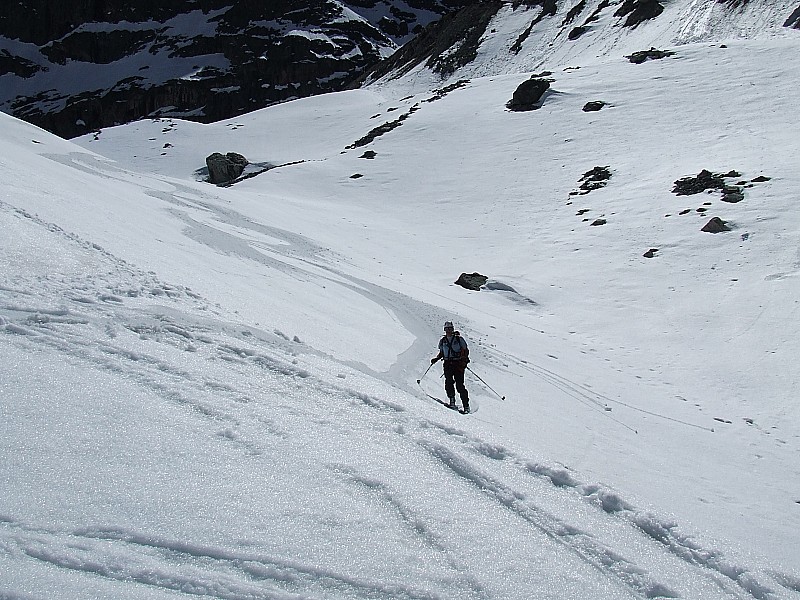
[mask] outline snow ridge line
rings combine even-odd
[[[679,594],[665,585],[653,580],[646,571],[608,547],[596,541],[587,533],[567,524],[560,519],[528,501],[525,496],[486,474],[443,445],[426,440],[419,440],[419,444],[455,474],[474,485],[497,502],[540,531],[553,541],[575,554],[582,560],[596,569],[605,576],[613,576],[634,593],[645,598],[680,598]]]
[[[197,596],[211,596],[225,600],[296,600],[309,597],[307,592],[320,585],[348,594],[415,600],[441,600],[438,595],[407,585],[375,582],[292,560],[256,553],[243,552],[222,547],[190,543],[153,536],[119,528],[90,527],[69,531],[29,527],[18,521],[4,517],[0,521],[0,547],[9,552],[20,552],[29,557],[61,568],[92,574],[116,581],[131,581],[140,584]]]
[[[404,503],[388,485],[370,476],[359,474],[354,467],[347,465],[331,465],[331,469],[349,482],[367,489],[371,493],[379,497],[383,503],[391,508],[405,526],[409,530],[428,547],[445,556],[447,564],[454,572],[458,573],[474,597],[481,598],[488,598],[486,589],[468,570],[457,561],[443,539],[438,536],[412,508]]]
[[[572,490],[592,506],[615,518],[622,520],[684,562],[694,567],[708,570],[712,576],[722,576],[715,579],[721,587],[728,589],[732,593],[743,592],[756,600],[770,600],[776,598],[774,590],[759,580],[751,570],[728,561],[721,550],[704,548],[688,534],[680,533],[676,522],[663,519],[652,513],[638,508],[623,499],[618,493],[603,485],[583,483],[574,478],[566,467],[553,467],[523,458],[502,446],[488,443],[461,430],[451,427],[429,423],[431,427],[438,428],[450,440],[454,440],[469,448],[477,455],[490,460],[509,462],[522,472],[548,482],[557,488]],[[445,464],[452,469],[451,462],[463,477],[485,488],[487,476],[477,472],[472,475],[466,462],[457,463],[458,457],[444,446],[437,445],[444,450]],[[800,591],[800,580],[778,571],[771,571],[767,574],[778,584],[790,591]],[[501,489],[504,497],[516,493],[502,484],[488,481],[488,491],[498,496]]]

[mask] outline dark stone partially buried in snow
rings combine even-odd
[[[641,64],[649,60],[655,60],[664,58],[675,55],[675,52],[658,50],[655,47],[648,50],[636,52],[625,57],[632,63],[637,64]]]
[[[479,291],[483,285],[485,285],[489,278],[476,272],[471,274],[462,273],[455,282],[456,284],[473,291]]]
[[[220,185],[232,182],[241,175],[248,164],[247,159],[240,154],[230,152],[224,155],[220,153],[213,153],[206,158],[206,164],[208,169],[209,181],[214,184]]]
[[[724,202],[733,203],[737,203],[744,200],[744,195],[741,188],[737,186],[729,185],[725,185],[723,188],[723,195],[721,199]]]
[[[731,228],[723,220],[718,217],[713,217],[700,231],[711,233],[719,233],[724,232],[731,231]]]
[[[531,78],[520,84],[513,94],[512,98],[506,105],[511,111],[529,111],[541,108],[543,96],[550,86],[550,81],[543,78]]]
[[[609,166],[597,166],[582,175],[580,179],[581,185],[578,194],[583,195],[587,194],[592,191],[606,186],[608,181],[612,176]]]
[[[602,101],[590,101],[585,104],[583,108],[583,112],[593,112],[600,111],[607,104]]]

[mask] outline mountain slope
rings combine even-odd
[[[576,3],[552,1],[539,2],[485,2],[466,8],[459,14],[446,17],[366,74],[363,79],[370,82],[403,79],[402,85],[407,87],[409,81],[416,81],[418,90],[464,78],[519,72],[531,72],[581,66],[609,56],[622,56],[653,47],[674,46],[690,43],[727,41],[731,39],[796,36],[792,29],[792,12],[797,4],[792,0],[753,0],[741,3],[712,0],[666,2],[629,0],[621,3],[604,0],[586,0]]]
[[[272,103],[341,89],[355,76],[391,52],[417,30],[461,3],[430,0],[408,4],[402,1],[345,3],[331,0],[296,2],[255,2],[239,0],[104,2],[90,1],[61,5],[41,0],[17,0],[0,17],[0,109],[67,137],[149,116],[178,116],[207,122],[247,112]]]
[[[144,597],[487,598],[574,597],[797,598],[799,586],[797,462],[798,244],[796,113],[792,110],[797,40],[788,39],[683,45],[670,57],[634,65],[620,57],[558,72],[539,111],[509,112],[504,105],[527,74],[480,78],[448,91],[403,95],[400,88],[358,90],[295,101],[211,125],[173,120],[144,121],[81,138],[82,148],[4,115],[0,164],[9,177],[0,206],[0,398],[4,475],[0,482],[0,592],[14,598]],[[477,413],[466,417],[443,409],[424,394],[442,394],[436,367],[425,374],[444,319],[455,320],[473,348],[468,384]],[[204,157],[212,150],[241,152],[255,163],[281,165],[222,189],[202,181]],[[704,170],[725,174],[744,199],[726,203],[718,189],[687,196],[673,194],[674,183]],[[488,287],[473,293],[452,284],[460,272],[487,274]],[[611,175],[603,188],[581,189],[583,175],[606,165]],[[713,215],[733,228],[717,235],[700,231]],[[580,110],[589,99],[608,103],[599,113]],[[376,128],[384,132],[367,144],[347,149]]]

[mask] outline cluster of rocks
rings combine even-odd
[[[744,200],[744,189],[751,187],[756,183],[770,181],[770,177],[760,176],[749,181],[743,180],[738,181],[734,184],[730,184],[725,180],[741,178],[741,174],[734,170],[724,173],[714,173],[704,168],[697,175],[685,177],[674,181],[672,192],[678,196],[694,195],[710,191],[717,191],[721,193],[720,200],[727,203],[737,203]],[[732,230],[730,225],[719,217],[713,217],[702,227],[701,231],[711,233],[720,233]],[[700,214],[705,213],[712,204],[711,202],[706,202],[694,211]],[[678,213],[684,215],[690,213],[693,209],[684,209]]]
[[[580,184],[579,188],[570,192],[571,197],[588,194],[592,191],[605,187],[612,176],[609,166],[596,166],[583,174],[579,180]],[[583,222],[587,222],[591,221],[590,226],[601,226],[607,224],[607,220],[601,216],[593,220],[583,216],[591,211],[587,208],[582,208],[575,215],[583,218]],[[569,201],[566,205],[571,205],[573,201]]]

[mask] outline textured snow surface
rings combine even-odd
[[[0,458],[0,598],[497,598],[796,598],[800,595],[798,346],[800,247],[796,38],[674,46],[675,56],[634,66],[620,55],[554,73],[551,93],[537,112],[511,114],[504,106],[526,74],[477,78],[443,96],[377,87],[293,102],[213,125],[148,120],[67,142],[0,114]],[[422,393],[443,396],[438,364],[425,374],[445,320],[453,320],[472,345],[468,387],[476,413],[466,416],[444,409]],[[252,162],[279,166],[224,189],[202,182],[206,154],[240,151]],[[687,197],[671,193],[675,181],[702,171],[738,172],[745,200],[730,205],[715,191]],[[578,196],[581,177],[598,165],[612,173],[606,186]],[[344,148],[403,113],[403,123],[360,149]],[[489,276],[488,289],[470,292],[452,283],[461,272]],[[728,222],[733,231],[714,235],[699,230],[714,215]],[[608,103],[596,114],[580,110],[592,99]]]

